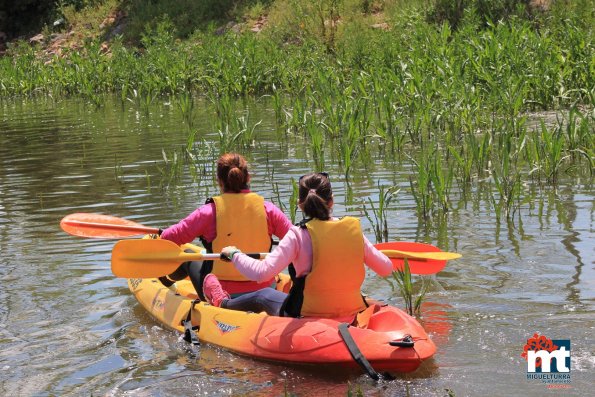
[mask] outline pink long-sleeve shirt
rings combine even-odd
[[[279,273],[292,262],[298,277],[308,274],[311,270],[313,259],[313,253],[311,237],[308,231],[298,226],[293,226],[279,243],[278,247],[263,260],[254,259],[245,255],[237,254],[233,256],[233,262],[235,266],[243,275],[252,280],[259,282],[269,279]],[[384,277],[390,275],[393,269],[390,259],[373,246],[364,235],[364,263],[376,273]]]
[[[162,232],[161,238],[174,242],[179,245],[192,242],[197,238],[201,236],[205,238],[207,242],[212,242],[216,236],[216,208],[214,203],[209,203],[203,205],[176,224],[169,227]],[[281,239],[284,237],[292,225],[290,221],[282,211],[272,203],[265,201],[264,206],[266,214],[269,236],[276,236]],[[242,190],[241,193],[249,193],[249,190]]]

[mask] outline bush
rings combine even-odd
[[[436,0],[428,13],[428,21],[440,24],[447,21],[454,30],[460,25],[466,13],[472,13],[479,19],[480,23],[485,28],[489,23],[508,19],[513,16],[531,20],[535,17],[538,9],[531,5],[532,0]]]
[[[9,40],[10,39],[24,35],[34,31],[38,31],[55,13],[57,0],[22,0],[18,1],[4,0],[0,0],[0,32],[4,32]]]
[[[4,32],[9,40],[18,37],[35,33],[40,31],[44,25],[52,23],[60,17],[60,8],[70,6],[77,10],[102,3],[104,0],[0,0],[0,32]]]
[[[208,27],[210,23],[227,21],[232,15],[234,8],[238,6],[239,0],[163,0],[152,2],[148,2],[144,0],[130,0],[128,4],[128,15],[129,19],[126,34],[127,39],[135,43],[147,32],[153,31],[162,21],[169,21],[175,26],[177,38],[187,38],[197,29],[203,29]]]

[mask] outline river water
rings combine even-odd
[[[489,201],[477,188],[468,200],[453,200],[453,210],[443,220],[419,221],[409,186],[412,165],[380,155],[353,172],[348,184],[336,161],[329,157],[325,170],[331,173],[336,202],[335,215],[359,215],[368,238],[374,242],[374,229],[361,210],[368,197],[378,204],[378,184],[401,187],[388,212],[389,240],[421,241],[464,254],[461,259],[449,262],[445,270],[428,280],[432,284],[422,318],[438,347],[436,357],[413,374],[397,376],[395,380],[375,383],[357,371],[291,366],[260,362],[205,345],[194,351],[174,332],[163,328],[143,310],[128,291],[126,280],[113,277],[109,263],[113,240],[83,239],[65,234],[58,225],[62,217],[75,212],[93,212],[127,218],[147,226],[165,227],[185,216],[216,191],[212,170],[219,140],[212,122],[212,109],[202,103],[196,116],[198,177],[183,169],[176,183],[168,183],[174,150],[186,145],[186,128],[176,107],[163,100],[144,110],[108,98],[99,110],[79,100],[0,100],[0,394],[14,396],[179,396],[183,395],[250,396],[288,395],[307,396],[365,395],[376,396],[492,396],[591,395],[595,363],[595,283],[594,192],[591,180],[564,173],[557,187],[526,187],[526,200],[513,224],[498,223]],[[289,208],[290,180],[313,169],[302,140],[275,132],[273,111],[264,103],[246,104],[262,135],[253,147],[243,150],[251,163],[253,190]],[[521,356],[525,343],[536,332],[555,340],[571,340],[571,388],[552,390],[538,380],[527,379],[527,363]],[[401,307],[402,301],[385,281],[369,273],[363,289],[370,295]]]

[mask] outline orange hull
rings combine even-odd
[[[201,342],[213,344],[238,353],[260,359],[299,364],[330,364],[353,367],[357,366],[338,331],[339,322],[331,319],[315,318],[293,318],[269,316],[264,313],[249,313],[218,308],[202,302],[192,305],[195,293],[189,281],[177,282],[177,292],[163,286],[157,279],[129,279],[129,287],[140,303],[159,321],[169,327],[183,332],[182,321],[186,319],[190,309],[192,323]],[[376,371],[407,372],[415,371],[423,361],[432,357],[436,350],[435,345],[415,318],[392,306],[373,305],[361,325],[349,327],[349,331],[363,355]],[[401,340],[406,335],[410,335],[414,342],[414,347],[400,347],[391,345],[390,341]]]

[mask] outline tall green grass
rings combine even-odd
[[[406,312],[412,316],[416,315],[419,316],[420,314],[421,305],[429,289],[430,285],[423,277],[421,280],[421,285],[415,285],[412,278],[410,269],[407,258],[404,261],[403,268],[392,272],[392,278],[386,278],[390,285],[393,292],[398,292],[404,300]]]
[[[381,185],[379,181],[377,185],[379,190],[378,206],[376,206],[373,200],[368,196],[368,203],[371,209],[371,213],[364,202],[363,206],[363,210],[366,217],[373,226],[376,240],[377,243],[389,241],[388,212],[390,208],[390,204],[400,190],[396,186],[388,187]]]

